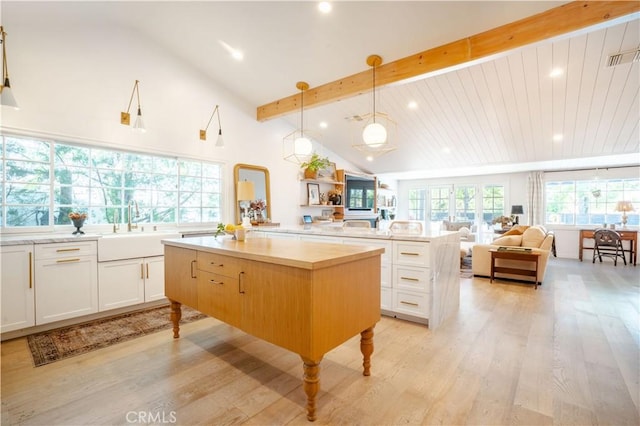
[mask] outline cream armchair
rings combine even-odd
[[[541,253],[539,261],[537,281],[542,283],[545,273],[548,259],[552,248],[554,236],[552,232],[546,232],[542,226],[533,226],[528,228],[520,235],[510,235],[501,237],[495,240],[490,244],[477,244],[473,246],[472,263],[472,271],[474,275],[483,276],[490,276],[491,266],[491,249],[496,249],[501,246],[515,246],[531,248],[532,251]],[[533,262],[528,262],[500,259],[496,259],[496,266],[535,270]],[[505,274],[500,274],[500,277],[522,279],[521,276]]]

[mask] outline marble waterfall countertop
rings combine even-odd
[[[459,231],[444,231],[430,232],[426,231],[420,234],[412,233],[393,233],[387,230],[380,230],[365,228],[356,228],[358,227],[345,228],[340,226],[320,225],[317,226],[313,225],[308,227],[303,226],[252,228],[250,232],[257,232],[313,235],[339,237],[347,237],[377,239],[409,241],[429,241],[454,235],[458,238]]]

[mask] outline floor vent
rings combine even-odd
[[[640,62],[640,48],[636,49],[630,50],[611,55],[607,58],[607,67],[611,67],[626,63],[635,62]]]

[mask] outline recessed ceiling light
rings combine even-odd
[[[372,162],[374,159],[374,157],[370,155],[369,154],[366,158],[367,161]]]
[[[554,134],[553,137],[553,141],[555,142],[559,142],[563,140],[563,135],[561,134]]]
[[[328,127],[328,126],[327,122],[326,122],[323,121],[319,123],[319,126],[324,129]]]
[[[445,154],[450,154],[451,152],[451,148],[449,147],[445,147],[441,149],[441,152]]]
[[[563,70],[562,68],[555,68],[553,69],[552,69],[549,75],[552,78],[558,77],[562,75],[564,71]]]
[[[410,109],[417,109],[418,105],[417,102],[413,101],[410,101],[407,106]]]
[[[239,61],[240,61],[244,58],[243,52],[235,48],[234,48],[225,42],[221,40],[219,40],[220,45],[235,59]]]
[[[326,14],[332,11],[332,6],[330,2],[326,1],[320,1],[318,5],[318,10],[323,13]]]

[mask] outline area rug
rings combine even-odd
[[[27,336],[28,343],[35,366],[37,367],[70,357],[82,354],[162,330],[171,329],[172,325],[170,318],[170,308],[168,305],[135,312],[129,313],[39,333]],[[195,321],[206,317],[206,315],[182,305],[182,313],[181,324]]]
[[[471,278],[473,277],[472,268],[472,258],[471,256],[467,256],[463,258],[462,257],[460,264],[460,278]]]

